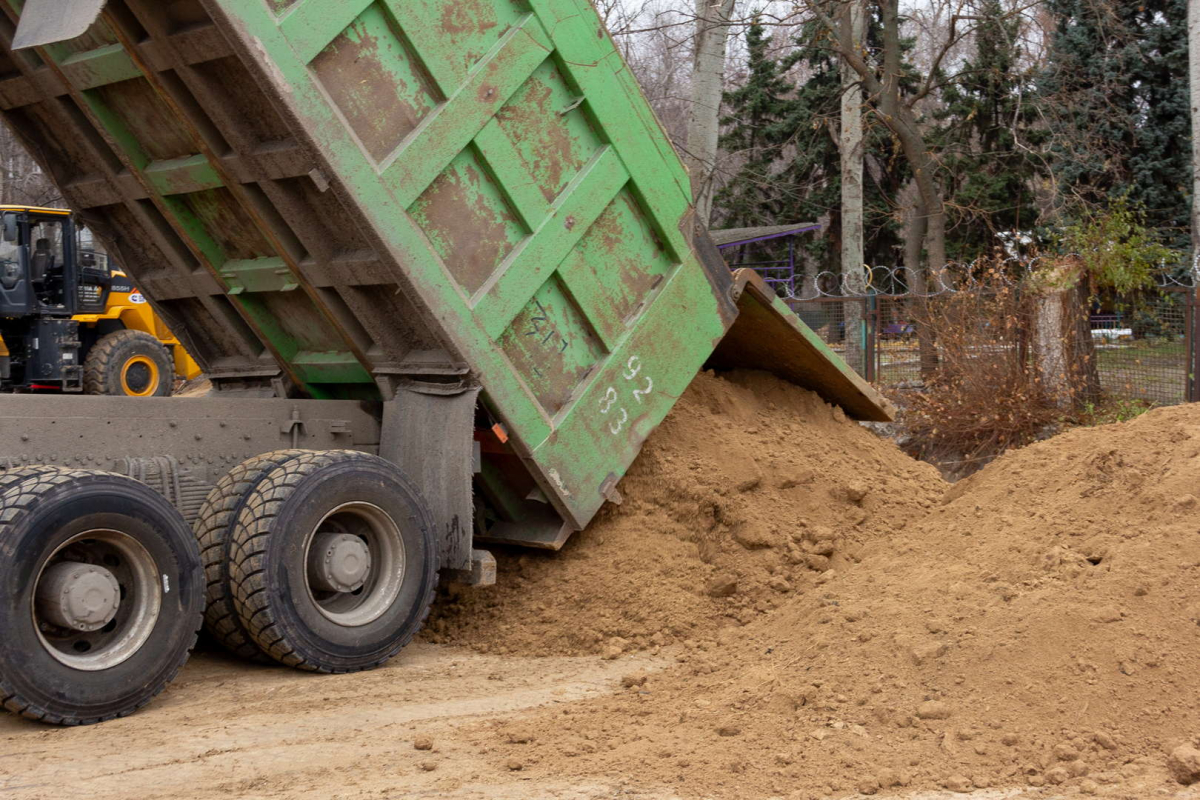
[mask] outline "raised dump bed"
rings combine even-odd
[[[489,540],[557,548],[617,494],[616,482],[702,365],[763,368],[814,389],[858,419],[888,420],[891,409],[750,273],[731,275],[691,210],[688,176],[588,0],[24,0],[0,0],[0,110],[90,229],[104,242],[213,380],[216,395],[185,413],[160,403],[109,405],[63,420],[40,447],[0,431],[0,452],[12,466],[45,461],[136,473],[151,458],[165,487],[178,475],[212,485],[241,460],[284,447],[322,449],[333,445],[383,456],[369,463],[411,494],[408,511],[371,511],[369,502],[333,492],[355,510],[344,520],[292,534],[247,513],[260,479],[302,482],[350,468],[310,459],[312,476],[284,459],[245,468],[213,490],[226,511],[201,511],[195,525],[207,547],[209,624],[229,646],[306,668],[335,671],[373,666],[400,649],[425,616],[434,569],[455,570],[460,579],[487,581],[489,558],[474,545]],[[56,607],[31,583],[10,614],[28,602],[56,628],[48,649],[72,646],[69,586],[92,573],[58,569]],[[128,711],[129,703],[70,701],[61,709],[28,686],[9,707],[82,722]],[[278,398],[252,411],[255,423],[232,442],[224,423],[207,439],[190,427],[238,421],[238,397]],[[113,414],[122,430],[144,418],[154,437],[132,440],[81,421]],[[89,632],[92,672],[124,669],[108,641]],[[3,417],[44,416],[29,397],[0,399]],[[0,697],[13,688],[13,669],[0,650]],[[250,559],[266,586],[237,577],[238,559]],[[301,537],[279,551],[250,549],[249,541],[283,539]],[[264,588],[279,606],[258,606],[248,596]],[[70,562],[88,564],[115,551],[111,545]],[[347,402],[310,411],[302,398]],[[51,548],[35,574],[64,555]],[[403,547],[408,528],[429,529]]]

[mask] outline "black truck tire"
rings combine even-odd
[[[0,474],[0,584],[7,588],[0,601],[0,706],[30,719],[61,725],[90,724],[130,714],[154,698],[178,673],[195,643],[203,612],[203,578],[196,541],[179,512],[150,487],[129,477],[98,471],[36,466]]]
[[[386,662],[408,644],[426,619],[436,590],[438,561],[434,524],[417,487],[397,466],[379,457],[353,451],[308,452],[276,467],[248,494],[233,531],[229,572],[236,611],[250,635],[266,655],[286,665],[315,672],[342,673],[372,668]]]
[[[273,469],[297,457],[313,451],[294,449],[276,451],[253,457],[236,466],[220,479],[208,495],[193,526],[205,573],[205,629],[219,644],[244,659],[259,662],[272,662],[249,634],[234,608],[229,572],[232,532],[249,495]]]
[[[127,329],[109,333],[101,337],[89,350],[84,362],[84,390],[86,394],[143,397],[163,397],[172,394],[174,379],[174,367],[169,353],[157,338],[142,331]]]

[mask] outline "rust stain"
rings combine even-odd
[[[511,29],[512,23],[523,11],[515,3],[492,0],[457,0],[453,2],[444,2],[439,22],[447,51],[457,54],[456,60],[465,73],[478,63],[497,41]]]
[[[552,202],[584,163],[579,144],[573,136],[558,104],[565,92],[558,91],[542,78],[536,77],[528,82],[517,99],[503,108],[497,115],[500,125],[514,142],[519,142],[526,165],[547,202]],[[548,78],[562,84],[562,79],[557,70],[552,68]]]
[[[414,216],[438,249],[448,269],[467,291],[473,293],[483,285],[511,250],[523,231],[520,221],[506,203],[499,199],[499,189],[474,158],[457,167],[453,166],[441,174],[419,199],[414,209]]]
[[[452,35],[471,34],[479,34],[495,28],[499,24],[495,16],[495,12],[490,3],[469,2],[468,0],[458,0],[445,5],[441,17],[441,26],[443,31]]]
[[[603,349],[579,309],[564,291],[557,278],[551,278],[515,319],[501,339],[500,344],[513,365],[523,376],[541,405],[550,413],[556,413],[571,401],[576,389],[591,372],[593,366],[603,355]]]
[[[277,255],[250,218],[245,214],[239,212],[240,206],[227,189],[219,188],[178,196],[188,207],[211,237],[220,247],[226,259],[249,259]]]
[[[405,44],[385,24],[361,18],[335,39],[313,61],[311,66],[322,84],[372,158],[380,162],[410,133],[414,130],[436,104],[435,93],[429,80],[421,71]],[[376,30],[382,26],[387,33],[382,41]]]
[[[649,225],[637,201],[626,189],[605,210],[587,232],[580,244],[581,261],[591,273],[597,286],[602,287],[608,302],[610,315],[619,320],[628,320],[644,306],[648,294],[660,284],[669,265],[662,244]]]
[[[192,155],[197,151],[196,144],[191,135],[148,82],[141,77],[99,87],[94,90],[101,102],[120,118],[128,131],[132,133],[146,154],[153,160],[166,160]]]

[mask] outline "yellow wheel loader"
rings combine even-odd
[[[50,391],[140,397],[169,396],[177,378],[192,379],[200,373],[199,367],[156,314],[125,272],[113,265],[105,254],[95,251],[66,209],[0,205],[0,391]]]

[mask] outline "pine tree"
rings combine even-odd
[[[809,249],[833,266],[832,257],[838,250],[829,240],[840,232],[840,166],[838,144],[841,83],[837,58],[824,28],[814,21],[804,26],[794,40],[795,48],[783,65],[789,70],[797,67],[808,76],[790,99],[779,127],[779,137],[787,146],[788,160],[781,173],[781,183],[789,189],[780,202],[780,215],[792,221],[815,221],[829,215],[830,222],[826,234],[809,242]]]
[[[819,21],[810,21],[794,39],[795,48],[782,65],[786,70],[797,69],[808,76],[790,100],[778,136],[785,144],[784,153],[789,161],[779,177],[788,190],[782,197],[781,218],[792,220],[815,220],[828,216],[829,224],[826,235],[811,242],[810,250],[836,272],[836,255],[839,251],[841,184],[838,144],[841,85],[838,54],[827,30]],[[900,227],[895,209],[897,198],[909,178],[908,166],[889,130],[870,113],[865,115],[865,157],[864,262],[888,266],[897,263]],[[881,45],[881,21],[877,6],[871,5],[866,18],[867,49],[877,53]],[[906,63],[902,85],[911,86],[911,67]]]
[[[715,203],[725,226],[736,227],[778,223],[781,206],[778,182],[772,179],[780,156],[779,124],[787,107],[785,97],[793,90],[781,72],[779,63],[771,52],[771,40],[757,17],[746,32],[746,43],[748,54],[747,77],[743,85],[725,94],[724,103],[729,112],[722,119],[723,133],[720,143],[722,149],[742,160],[742,165],[717,195]]]
[[[1053,137],[1052,154],[1060,191],[1068,208],[1106,205],[1114,197],[1123,196],[1145,210],[1146,222],[1182,242],[1186,238],[1190,197],[1190,125],[1188,112],[1186,0],[1143,0],[1134,4],[1112,0],[1048,0],[1047,6],[1059,19],[1049,47],[1049,66],[1041,80],[1042,109],[1049,120]]]
[[[1014,16],[1006,18],[1000,0],[984,0],[978,11],[983,19],[974,35],[975,51],[943,91],[944,110],[938,115],[941,126],[938,144],[943,148],[947,194],[953,210],[947,245],[951,258],[970,261],[1004,243],[1004,234],[1034,228],[1038,214],[1033,182],[1039,167],[1030,150],[1046,138],[1029,98],[1033,75],[1020,67],[1019,22]]]

